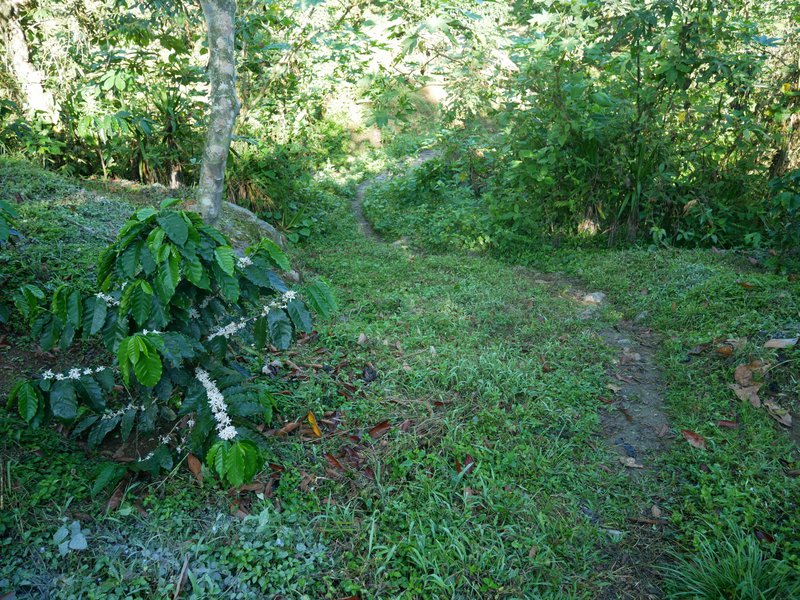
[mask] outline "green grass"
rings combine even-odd
[[[342,421],[324,429],[323,438],[273,437],[271,462],[285,467],[272,497],[253,492],[230,496],[209,477],[199,486],[183,464],[159,479],[133,478],[118,509],[105,513],[110,487],[92,495],[93,479],[109,458],[84,451],[80,443],[51,430],[27,432],[12,415],[3,414],[0,448],[3,467],[0,556],[0,593],[16,589],[18,597],[170,598],[187,560],[186,598],[236,597],[341,598],[355,593],[363,598],[584,598],[617,597],[621,555],[630,559],[624,575],[650,578],[654,589],[677,595],[690,589],[688,583],[728,570],[750,578],[768,571],[772,583],[800,568],[800,479],[785,474],[800,467],[797,448],[764,411],[741,404],[728,388],[735,366],[758,356],[775,365],[764,389],[790,407],[798,394],[797,350],[766,351],[763,341],[799,333],[798,285],[756,269],[740,259],[699,251],[557,251],[521,257],[528,269],[498,258],[452,252],[439,254],[372,241],[359,235],[347,208],[354,181],[340,175],[329,186],[342,196],[324,232],[293,253],[303,270],[324,276],[336,289],[341,311],[333,320],[318,325],[319,340],[263,360],[285,362],[268,384],[280,395],[275,427],[308,414]],[[690,429],[706,437],[708,450],[693,449],[678,435],[670,451],[657,459],[659,477],[631,480],[602,435],[600,418],[614,352],[603,343],[601,332],[625,317],[637,317],[656,330],[671,430]],[[45,285],[63,278],[90,278],[98,244],[61,217],[71,216],[87,227],[124,217],[137,198],[90,205],[96,217],[75,201],[76,189],[56,181],[42,197],[25,206],[22,227],[48,242],[23,246],[4,255],[18,279],[30,275]],[[535,271],[561,271],[609,294],[613,303],[588,320],[563,283],[545,283]],[[76,519],[87,530],[88,549],[60,556],[52,535]],[[746,560],[696,567],[690,558],[696,550],[724,558],[733,532],[740,532]],[[747,338],[729,358],[713,352],[689,356],[690,348],[716,338]],[[665,528],[630,524],[627,519],[647,513],[657,503],[669,521]],[[3,347],[0,362],[9,373],[38,366],[35,354],[23,365],[9,361],[17,351]],[[657,574],[671,550],[678,575],[668,587]],[[51,259],[46,248],[62,225],[70,244]],[[385,420],[391,427],[375,440],[368,431]],[[738,421],[737,429],[719,429],[720,419]],[[292,380],[289,359],[304,377]],[[39,273],[42,260],[61,261]],[[13,344],[30,343],[10,332]]]

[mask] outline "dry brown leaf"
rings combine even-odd
[[[755,360],[751,362],[738,365],[734,374],[734,378],[737,384],[744,387],[753,385],[754,381],[754,376],[761,376],[766,370],[767,366],[763,361]]]
[[[783,426],[787,427],[791,427],[792,423],[792,417],[788,410],[784,409],[773,400],[771,399],[766,399],[763,404],[770,416]]]
[[[720,420],[718,421],[717,422],[717,426],[723,428],[738,428],[738,423],[728,420]]]
[[[681,432],[683,436],[691,446],[700,449],[706,449],[706,444],[705,439],[701,436],[693,431],[684,429]]]
[[[391,427],[388,421],[382,421],[369,430],[369,435],[372,439],[376,439],[380,437],[386,433]]]
[[[773,349],[783,349],[795,346],[798,342],[798,338],[783,338],[777,339],[771,339],[764,344],[764,348]]]
[[[324,456],[329,464],[336,469],[343,471],[346,470],[339,460],[330,453],[326,453]]]
[[[733,354],[734,350],[733,346],[726,344],[724,344],[717,347],[714,351],[719,355],[725,357],[729,357]]]
[[[203,481],[202,468],[202,464],[200,460],[193,454],[189,453],[187,456],[187,465],[189,469],[195,477],[198,483],[202,485]]]
[[[286,435],[299,428],[301,424],[299,421],[293,421],[288,423],[281,428],[277,431],[277,435],[282,436]]]
[[[744,387],[740,385],[732,384],[728,387],[732,389],[738,398],[744,401],[748,401],[753,407],[758,408],[761,406],[761,401],[758,395],[761,384]]]

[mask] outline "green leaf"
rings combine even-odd
[[[268,328],[267,317],[260,317],[255,321],[254,328],[254,341],[256,348],[260,349],[266,346]]]
[[[62,380],[54,383],[50,391],[50,409],[55,417],[66,420],[75,418],[77,414],[77,403],[75,389],[71,381],[67,380]]]
[[[179,203],[181,201],[180,198],[166,198],[162,200],[159,206],[160,210],[164,210]]]
[[[16,401],[19,414],[28,423],[32,422],[36,415],[41,405],[41,392],[33,385],[27,381],[19,381],[14,387],[9,395],[9,401],[12,402]]]
[[[107,463],[103,465],[94,481],[91,491],[92,496],[97,496],[104,489],[110,485],[116,486],[125,474],[126,470],[124,466],[114,463]]]
[[[144,207],[136,212],[136,218],[142,222],[146,221],[158,212],[152,207]]]
[[[95,298],[89,300],[91,309],[91,320],[86,319],[89,324],[89,334],[93,335],[99,332],[104,326],[107,314],[107,306],[104,300],[95,297]]]
[[[138,410],[135,407],[130,409],[126,410],[122,416],[120,431],[121,440],[124,442],[128,439],[131,433]]]
[[[82,303],[81,295],[77,290],[73,290],[69,295],[67,301],[67,323],[75,327],[76,329],[80,327],[81,323],[81,301]]]
[[[236,442],[229,447],[225,457],[225,479],[234,487],[240,486],[244,483],[246,470],[245,461],[245,450],[243,446],[240,442]]]
[[[127,386],[130,381],[130,368],[128,354],[128,347],[131,342],[131,338],[125,338],[120,341],[117,351],[117,360],[123,380]]]
[[[126,248],[119,257],[117,263],[124,277],[131,278],[135,275],[138,269],[141,246],[141,242],[130,245]]]
[[[161,359],[156,350],[154,348],[146,353],[142,353],[139,358],[134,364],[134,371],[139,382],[146,387],[152,387],[156,385],[161,378],[163,369]]]
[[[274,265],[285,271],[289,271],[291,267],[288,257],[286,255],[276,243],[266,238],[260,241],[256,248],[256,252],[263,250]]]
[[[104,250],[98,262],[97,285],[102,286],[111,273],[116,260],[116,254],[114,246],[110,246]]]
[[[304,332],[309,333],[313,330],[313,326],[311,316],[302,302],[295,299],[289,301],[287,304],[287,311],[296,329]]]
[[[305,289],[307,302],[314,311],[324,318],[328,318],[337,308],[336,301],[330,288],[323,280],[319,279]]]
[[[159,227],[152,229],[146,240],[146,245],[154,260],[159,256],[159,252],[163,244],[165,236],[165,231]]]
[[[273,344],[280,350],[284,350],[288,348],[291,343],[292,337],[292,325],[286,315],[282,310],[274,309],[269,312],[267,316],[270,336]]]
[[[102,418],[97,421],[92,428],[87,439],[90,448],[95,448],[100,445],[106,436],[117,427],[121,419],[121,415],[116,415],[109,418]]]
[[[181,214],[177,212],[168,212],[157,217],[157,222],[166,233],[172,242],[181,247],[185,244],[188,237],[188,225]]]
[[[218,246],[214,252],[216,261],[222,271],[228,275],[233,275],[235,267],[235,258],[233,250],[230,246]]]
[[[130,286],[133,288],[131,293],[130,306],[132,315],[138,325],[141,326],[146,322],[150,314],[152,303],[152,297],[153,293],[152,288],[148,285],[146,281],[140,280]]]

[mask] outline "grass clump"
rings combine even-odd
[[[698,536],[694,552],[688,555],[676,555],[676,564],[664,570],[668,575],[668,597],[672,599],[741,600],[783,600],[800,596],[800,582],[788,572],[786,563],[766,555],[753,535],[749,535],[739,528],[734,526],[715,540],[704,535]]]

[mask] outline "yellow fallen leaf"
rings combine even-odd
[[[308,412],[307,418],[315,435],[318,437],[322,437],[322,434],[315,417],[311,411]]]

